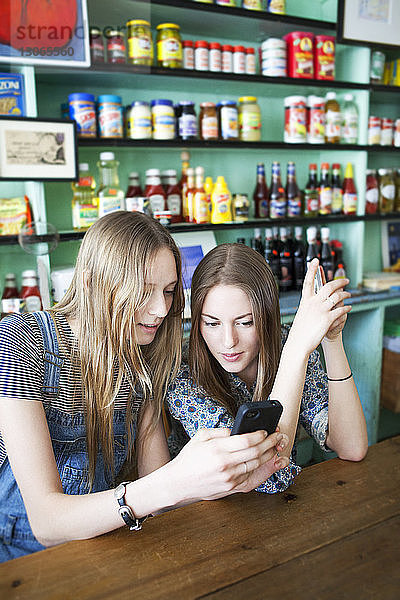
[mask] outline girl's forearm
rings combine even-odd
[[[340,458],[350,460],[361,460],[366,455],[368,443],[366,425],[364,414],[354,380],[352,377],[343,381],[332,381],[328,380],[329,398],[328,416],[329,428],[326,445],[336,452]],[[324,353],[328,378],[339,380],[347,377],[352,372],[344,349],[341,334],[335,341],[323,340],[322,345]]]

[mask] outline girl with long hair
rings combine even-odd
[[[300,469],[296,464],[295,437],[299,421],[324,450],[334,450],[342,459],[361,460],[367,451],[367,439],[365,419],[343,346],[342,333],[350,307],[342,303],[351,295],[343,289],[349,280],[342,279],[326,283],[318,292],[314,293],[314,279],[319,267],[317,258],[311,263],[306,275],[300,304],[291,328],[281,327],[278,290],[272,272],[265,260],[255,251],[242,244],[222,244],[210,251],[199,263],[193,275],[191,289],[191,328],[187,361],[182,364],[176,380],[169,387],[167,401],[173,424],[170,445],[173,451],[183,438],[178,427],[179,420],[189,437],[202,427],[231,427],[239,406],[244,402],[265,400],[269,397],[279,400],[284,407],[278,428],[289,436],[289,443],[280,455],[289,462],[260,486],[257,490],[272,493],[286,489]],[[324,355],[326,374],[322,367],[317,347],[321,343]]]
[[[49,311],[10,315],[0,322],[0,562],[67,541],[94,537],[127,524],[133,530],[140,529],[145,516],[202,499],[213,499],[240,491],[247,492],[280,467],[278,453],[288,442],[287,436],[279,432],[269,436],[262,431],[230,438],[229,429],[200,431],[174,460],[170,461],[161,415],[166,386],[180,366],[183,296],[180,253],[168,231],[153,219],[142,214],[121,211],[104,216],[87,231],[81,244],[71,285],[62,300]],[[135,466],[138,476],[134,481],[121,481],[123,474],[132,475]]]

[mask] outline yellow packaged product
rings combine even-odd
[[[18,235],[23,226],[31,222],[31,216],[28,197],[5,198],[0,200],[0,235]]]
[[[233,221],[232,210],[232,197],[223,176],[218,176],[217,180],[212,192],[211,199],[212,204],[211,223],[215,224]]]

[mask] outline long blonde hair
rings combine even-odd
[[[229,285],[237,287],[244,291],[248,297],[252,308],[253,317],[260,345],[256,385],[253,400],[267,399],[271,391],[278,367],[280,355],[280,318],[278,290],[271,269],[261,255],[243,244],[226,243],[218,246],[209,252],[199,263],[193,274],[191,289],[191,317],[192,321],[189,345],[189,366],[194,379],[207,393],[218,401],[234,416],[237,411],[236,401],[230,391],[228,374],[209,351],[200,331],[201,316],[204,302],[209,291],[217,285]]]
[[[166,387],[170,376],[175,376],[180,364],[181,352],[182,315],[184,300],[181,278],[181,263],[180,252],[168,231],[156,221],[142,213],[118,211],[99,219],[86,233],[81,244],[71,285],[63,298],[52,310],[77,321],[79,347],[78,356],[71,358],[79,363],[81,370],[89,464],[89,482],[92,487],[95,472],[98,443],[101,445],[107,472],[114,476],[113,429],[114,400],[120,388],[124,375],[133,388],[139,386],[144,398],[144,403],[152,402],[154,407],[154,426],[160,416]],[[174,294],[172,306],[151,344],[141,347],[136,342],[134,318],[135,312],[145,305],[148,297],[145,287],[146,277],[154,262],[157,252],[167,247],[174,256],[178,280]],[[132,418],[128,402],[127,413],[127,433],[132,436]],[[113,380],[113,373],[117,373],[116,384]]]

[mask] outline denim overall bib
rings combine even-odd
[[[86,446],[86,432],[83,414],[71,415],[54,408],[45,400],[43,404],[46,415],[56,461],[64,493],[69,495],[89,493],[88,476],[88,458]],[[0,562],[2,562],[44,549],[34,536],[31,529],[23,501],[7,457],[0,467]],[[44,372],[43,391],[46,399],[56,398],[58,393],[60,373],[63,361],[59,354],[59,348],[54,321],[47,312],[38,312],[33,314],[40,327],[44,343]],[[114,474],[119,472],[127,456],[126,414],[125,410],[114,411]],[[96,468],[92,492],[107,490],[114,486],[115,482],[105,477],[103,457],[100,448],[97,455]]]

